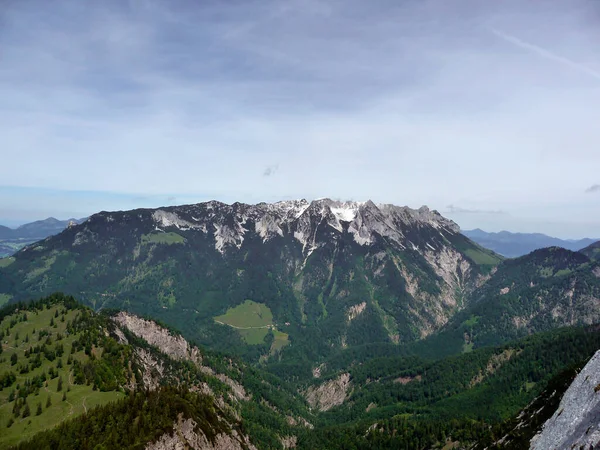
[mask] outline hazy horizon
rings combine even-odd
[[[3,136],[0,224],[28,222],[49,217],[83,217],[101,210],[122,210],[215,200],[251,203],[299,198],[334,197],[431,208],[456,221],[464,229],[480,228],[487,231],[539,232],[562,238],[600,237],[600,126],[600,46],[600,2],[589,0],[530,2],[499,2],[426,0],[393,2],[327,1],[169,2],[165,0],[82,2],[58,0],[50,8],[40,0],[7,2],[0,10],[0,44],[4,48],[0,68],[0,130]]]

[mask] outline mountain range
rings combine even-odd
[[[599,240],[587,238],[576,240],[565,240],[549,236],[539,233],[514,233],[506,231],[496,232],[486,232],[480,229],[463,230],[462,233],[480,245],[506,257],[519,257],[539,249],[549,247],[561,247],[569,250],[576,251],[580,250]]]
[[[585,363],[600,346],[600,265],[597,242],[578,252],[558,247],[541,248],[521,257],[507,259],[462,235],[457,224],[424,206],[418,209],[371,202],[344,202],[322,199],[255,204],[210,202],[153,209],[98,213],[0,261],[0,304],[8,304],[0,317],[5,336],[2,351],[18,355],[14,366],[0,356],[0,382],[10,387],[0,391],[0,409],[16,408],[9,391],[17,380],[2,373],[2,363],[23,382],[38,363],[30,353],[32,330],[41,330],[35,318],[43,314],[44,331],[71,325],[68,339],[76,339],[84,354],[75,366],[56,367],[53,359],[45,357],[65,379],[78,374],[77,364],[88,365],[89,385],[110,396],[96,396],[82,388],[75,411],[86,412],[88,397],[99,403],[118,401],[65,424],[61,432],[40,435],[22,448],[38,447],[67,435],[74,439],[112,415],[155,425],[138,429],[145,448],[173,448],[204,438],[210,443],[201,448],[374,448],[471,448],[478,442],[489,448],[501,448],[503,432],[530,441],[532,435],[514,431],[518,414],[556,382],[566,389],[571,368]],[[122,430],[110,424],[90,433],[98,437],[94,445],[115,441]],[[152,417],[140,418],[135,411],[144,404],[153,409]],[[58,335],[54,334],[43,355],[57,352]],[[29,425],[13,413],[13,422],[21,434]],[[49,296],[26,314],[27,300]],[[160,401],[179,406],[166,410],[151,406]],[[276,419],[289,407],[293,414],[282,422]],[[86,317],[80,328],[73,328],[74,317]],[[47,310],[56,311],[50,325],[45,325]],[[540,419],[526,428],[537,433]],[[231,446],[217,447],[218,435]],[[203,407],[216,415],[203,417]],[[19,399],[17,409],[21,415],[24,403]],[[27,364],[19,363],[28,350]]]
[[[160,317],[178,327],[196,341],[220,350],[251,351],[257,359],[265,350],[247,343],[254,341],[228,325],[240,312],[228,310],[235,307],[248,308],[244,302],[249,299],[271,313],[276,330],[299,344],[283,351],[292,353],[311,350],[321,355],[364,342],[404,343],[420,339],[440,329],[452,315],[468,303],[471,293],[503,258],[465,238],[455,223],[426,208],[416,209],[372,203],[339,202],[325,199],[311,202],[299,201],[252,205],[213,202],[175,207],[95,214],[82,224],[70,227],[60,234],[24,248],[5,264],[0,291],[18,300],[59,290],[77,296],[96,309],[114,307]],[[306,337],[315,332],[319,339]],[[226,321],[215,319],[228,314]]]

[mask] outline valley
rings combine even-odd
[[[217,404],[216,415],[201,427],[204,434],[185,438],[211,441],[210,424],[222,414],[236,432],[220,432],[236,448],[391,448],[469,448],[481,442],[495,442],[515,417],[569,367],[583,364],[600,346],[600,271],[594,250],[577,252],[555,247],[538,250],[519,258],[505,259],[462,236],[457,226],[432,210],[325,200],[253,205],[210,203],[161,209],[102,213],[0,261],[0,290],[5,306],[0,330],[4,330],[0,371],[5,386],[0,392],[7,445],[21,443],[21,449],[58,438],[56,424],[77,440],[77,424],[91,423],[110,414],[136,415],[133,409],[162,399],[179,405],[188,415],[178,416],[157,407],[148,423],[164,419],[164,425],[140,430],[142,442],[175,439],[192,423],[201,424],[204,405]],[[98,442],[118,442],[112,430],[97,431]],[[35,341],[45,344],[36,354]],[[40,303],[25,303],[46,296]],[[57,413],[67,414],[65,423]]]

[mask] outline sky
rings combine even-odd
[[[118,210],[199,202],[214,199],[230,203],[326,197],[419,207],[424,204],[455,220],[461,227],[545,233],[565,238],[600,237],[600,0],[539,1],[391,0],[190,1],[178,0],[2,0],[0,10],[0,224],[12,225],[47,217],[83,217],[101,210]]]

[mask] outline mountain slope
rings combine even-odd
[[[506,231],[496,232],[488,232],[478,229],[472,230],[463,230],[462,233],[480,245],[506,257],[516,257],[523,256],[535,250],[548,247],[560,247],[574,251],[580,250],[596,240],[588,238],[577,240],[564,240],[539,233],[514,233]]]
[[[600,261],[600,241],[599,241],[592,244],[587,247],[580,250],[580,254],[581,253],[585,255],[592,260],[599,261]]]
[[[15,353],[17,361],[7,369],[0,365],[0,446],[15,444],[21,449],[54,448],[139,448],[154,449],[177,448],[237,449],[328,448],[440,448],[449,443],[458,448],[469,448],[476,442],[493,442],[498,421],[515,414],[544,389],[548,380],[569,366],[589,357],[600,345],[600,334],[597,329],[561,329],[501,346],[431,362],[416,357],[363,359],[336,373],[324,367],[322,378],[295,391],[277,378],[231,358],[207,352],[186,341],[180,334],[150,320],[121,311],[94,312],[77,304],[72,298],[57,294],[29,305],[14,305],[0,310],[3,338],[0,364],[11,364]],[[310,412],[301,396],[316,394],[317,401]],[[335,403],[323,408],[326,396]],[[343,380],[335,390],[330,389],[336,380]],[[335,399],[341,389],[345,392],[341,401]]]
[[[69,297],[55,295],[28,305],[16,305],[2,310],[2,330],[8,333],[2,346],[2,361],[0,368],[1,446],[15,444],[43,429],[49,429],[68,419],[76,419],[52,431],[41,434],[19,448],[96,448],[94,442],[107,448],[122,448],[146,442],[173,443],[173,431],[182,432],[188,442],[205,443],[204,448],[254,448],[249,439],[261,440],[262,448],[271,448],[268,442],[277,442],[276,449],[281,446],[280,439],[309,424],[305,417],[311,417],[302,401],[275,378],[231,359],[203,352],[176,333],[153,322],[125,313],[96,314],[76,303]],[[89,411],[97,405],[106,405],[99,409]]]
[[[473,292],[471,304],[452,319],[439,334],[416,345],[419,350],[432,356],[449,354],[489,345],[498,345],[509,340],[563,326],[588,325],[600,322],[600,265],[591,262],[585,255],[560,248],[548,248],[539,250],[520,258],[506,260],[496,268],[488,281]]]
[[[312,359],[335,350],[366,342],[409,342],[426,336],[443,326],[456,311],[462,309],[471,291],[483,280],[501,257],[481,248],[460,234],[457,225],[425,207],[420,209],[323,199],[314,202],[296,201],[252,205],[212,202],[168,208],[96,214],[83,223],[20,251],[0,272],[0,292],[18,299],[60,290],[78,296],[94,308],[116,307],[158,317],[181,328],[186,335],[209,347],[225,350],[237,349],[252,358],[286,356]],[[241,332],[256,325],[234,321],[247,299],[272,316],[272,323],[262,323],[263,331]]]

